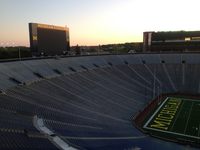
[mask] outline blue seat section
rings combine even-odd
[[[200,54],[196,53],[197,54],[189,54],[191,55],[186,54],[182,54],[182,58],[181,56],[182,60],[182,61],[186,61],[187,64],[199,64],[200,62]]]
[[[190,61],[194,54],[185,55],[181,54],[136,54],[132,55],[120,55],[92,56],[31,60],[16,62],[4,62],[0,63],[0,90],[2,90],[0,97],[0,149],[56,149],[45,137],[32,137],[28,136],[29,133],[41,136],[33,125],[33,116],[36,115],[44,119],[45,125],[61,137],[72,145],[81,149],[101,150],[114,149],[118,150],[139,149],[161,149],[165,150],[170,149],[184,149],[184,146],[155,139],[148,136],[142,133],[132,125],[132,118],[140,111],[153,99],[162,93],[172,93],[176,92],[193,93],[200,93],[200,67],[198,57]],[[23,85],[19,83],[29,83]]]
[[[22,63],[27,67],[28,67],[28,69],[34,73],[38,73],[42,76],[48,78],[49,78],[53,77],[57,75],[45,60],[46,59],[42,60],[43,59],[39,60],[31,61],[26,61]]]
[[[107,67],[108,65],[108,64],[104,59],[104,57],[94,56],[90,56],[92,57],[88,57],[87,61],[89,61],[86,63],[90,63],[88,64],[95,66],[93,65],[97,65],[103,67]],[[83,58],[85,58],[84,56]]]
[[[21,82],[33,82],[35,80],[39,80],[37,76],[34,75],[32,70],[30,69],[33,67],[28,66],[27,63],[28,62],[30,61],[21,61],[19,62],[12,62],[2,63],[1,69],[5,69],[4,72],[5,73],[10,77],[12,77],[16,79]]]
[[[0,108],[0,149],[20,149],[18,150],[25,149],[58,149],[48,141],[48,139],[39,136],[40,135],[39,133],[33,125],[32,120],[33,119],[32,116],[31,116],[10,110]],[[38,136],[34,136],[34,135],[38,135]]]
[[[183,59],[182,58],[182,53],[178,54],[160,54],[160,57],[161,61],[165,61],[165,63],[176,64],[177,64],[181,63]]]
[[[33,125],[32,120],[32,116],[25,116],[21,114],[14,113],[10,111],[5,111],[5,109],[0,109],[0,128],[3,129],[16,129],[27,130],[33,132],[37,132],[36,128]]]
[[[106,63],[110,65],[119,65],[123,63],[123,60],[119,57],[121,56],[115,55],[117,56],[109,55],[108,56],[104,56],[103,58],[105,62]]]
[[[143,61],[144,61],[148,64],[158,64],[162,61],[161,60],[160,54],[147,54],[149,55],[144,54],[140,56],[142,62]]]
[[[176,92],[176,91],[173,86],[173,84],[169,81],[171,81],[170,78],[167,73],[165,69],[164,70],[164,66],[162,63],[161,65],[159,64],[160,65],[154,64],[147,64],[146,66],[149,68],[154,75],[153,79],[154,81],[152,82],[153,84],[155,80],[156,85],[157,86],[162,86],[163,93],[167,93]]]
[[[126,62],[130,64],[142,64],[142,61],[141,56],[143,55],[120,55],[119,57],[123,63],[124,64]]]
[[[138,137],[138,140],[137,138],[135,139],[75,139],[65,138],[66,141],[69,142],[73,143],[77,145],[83,146],[88,150],[113,150],[111,149],[118,150],[130,150],[134,149],[155,150],[167,150],[172,149],[181,150],[185,150],[185,146],[180,145],[175,143],[165,142],[162,141],[154,138],[148,137]],[[197,148],[187,147],[188,149],[193,150],[197,150]]]
[[[29,149],[33,150],[36,149],[47,150],[51,149],[53,150],[57,150],[57,148],[52,145],[47,139],[41,138],[28,137],[27,135],[23,134],[16,133],[10,132],[0,132],[0,149],[5,150],[9,149],[10,150],[25,150]]]

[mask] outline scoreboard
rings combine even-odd
[[[70,50],[69,41],[69,28],[52,25],[43,24],[33,23],[29,23],[29,27],[30,43],[32,54],[37,56],[40,55],[53,56],[58,55],[62,55],[66,53],[66,52]]]

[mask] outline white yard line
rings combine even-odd
[[[198,132],[198,136],[200,136],[200,125],[199,123],[199,127],[198,130],[199,128]]]
[[[173,128],[175,123],[178,118],[178,116],[179,116],[181,111],[184,104],[184,102],[183,100],[179,109],[179,111],[176,116],[174,121],[173,122],[172,127],[171,125],[170,132]]]
[[[177,97],[173,97],[169,96],[168,98],[176,98],[180,99],[184,101],[189,101],[200,102],[200,99],[193,99],[187,98],[183,98],[179,97],[181,98]]]
[[[193,105],[194,105],[193,101],[190,109],[189,114],[189,115],[187,119],[186,125],[184,131],[184,135],[188,126],[188,124],[190,117]]]
[[[66,136],[62,136],[63,138],[68,139],[72,139],[81,140],[79,139],[84,140],[127,140],[142,139],[147,137],[149,136],[138,136],[124,137],[76,137]]]
[[[165,133],[169,133],[175,135],[179,135],[184,137],[188,137],[198,139],[200,139],[200,137],[196,136],[187,135],[185,134],[177,133],[169,131],[166,131],[158,129],[147,127],[145,128],[147,129],[157,131]]]
[[[167,97],[164,101],[154,113],[150,118],[145,124],[143,127],[146,128],[147,126],[158,112],[161,108],[166,102],[169,98]]]

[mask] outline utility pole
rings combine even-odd
[[[19,59],[21,62],[21,55],[20,46],[18,50]]]

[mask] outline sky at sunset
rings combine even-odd
[[[49,24],[63,26],[68,26],[70,30],[70,44],[73,45],[79,44],[80,45],[94,45],[114,43],[137,42],[142,41],[143,31],[159,31],[188,30],[200,30],[199,8],[200,4],[200,0],[0,0],[0,46],[13,46],[22,45],[29,46],[29,39],[28,24],[29,22]]]

